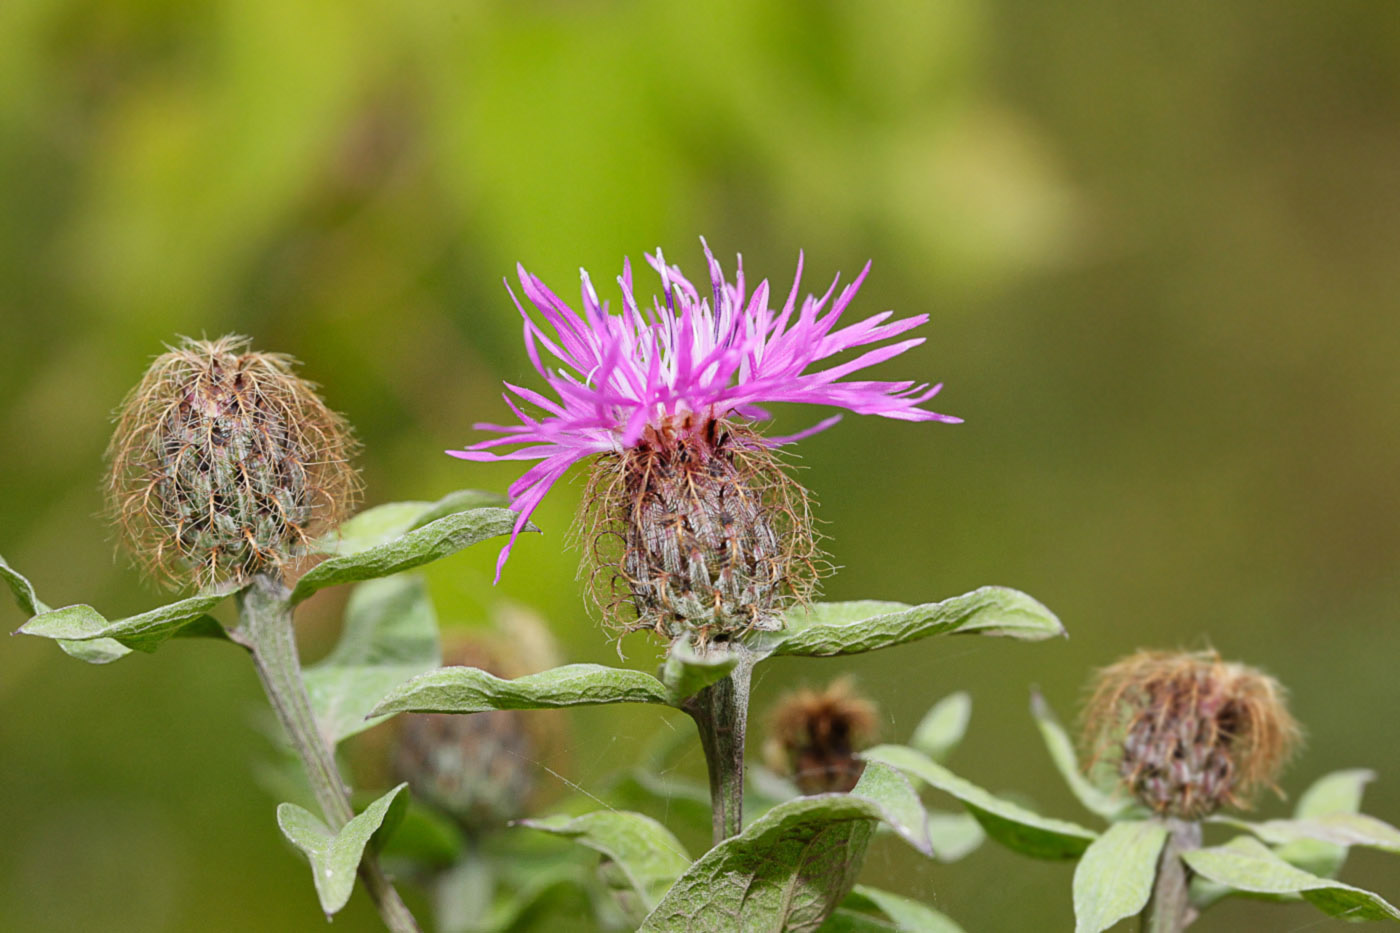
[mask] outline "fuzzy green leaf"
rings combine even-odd
[[[1400,854],[1400,829],[1372,816],[1356,813],[1333,813],[1302,820],[1284,820],[1280,819],[1257,822],[1225,817],[1213,820],[1247,830],[1271,845],[1282,846],[1308,840],[1324,842],[1343,847],[1364,846],[1395,854]]]
[[[1062,624],[1046,607],[1024,593],[1009,588],[988,586],[941,602],[912,606],[896,602],[865,601],[813,604],[790,611],[785,630],[757,637],[756,644],[762,654],[813,656],[830,656],[869,652],[941,634],[976,634],[1006,636],[1026,640],[1039,640],[1065,634]]]
[[[512,511],[500,508],[480,508],[445,516],[388,541],[353,553],[332,557],[315,566],[298,580],[290,596],[291,603],[298,603],[324,587],[388,576],[417,567],[450,555],[488,538],[509,533],[517,517]],[[532,525],[526,530],[539,530]]]
[[[927,824],[934,855],[939,861],[950,862],[959,860],[977,849],[987,837],[978,820],[969,812],[948,813],[936,810],[929,810]]]
[[[671,646],[662,670],[661,680],[665,684],[671,705],[678,706],[685,700],[706,687],[725,677],[734,669],[739,659],[737,655],[727,651],[710,649],[701,654],[686,640],[679,640]]]
[[[919,804],[906,780],[877,763],[869,765],[850,794],[827,794],[798,798],[775,806],[736,836],[722,842],[699,859],[675,882],[640,928],[643,933],[731,933],[737,929],[757,933],[806,933],[817,930],[854,885],[875,825],[879,822],[891,823],[907,840],[920,830],[905,824]]]
[[[394,802],[407,785],[401,783],[352,819],[337,833],[332,832],[323,821],[305,809],[290,803],[280,804],[277,810],[278,823],[286,837],[307,856],[312,866],[315,885],[323,911],[329,916],[339,911],[349,899],[364,850],[386,819]]]
[[[506,497],[497,493],[479,490],[465,489],[452,492],[431,504],[414,519],[408,530],[413,530],[427,525],[439,519],[456,513],[488,507],[504,507],[508,501]]]
[[[1305,820],[1342,814],[1359,814],[1365,784],[1375,779],[1375,773],[1365,769],[1351,769],[1330,773],[1319,779],[1300,796],[1294,815],[1296,819]],[[1348,845],[1309,838],[1295,840],[1278,847],[1277,854],[1287,862],[1305,870],[1324,877],[1336,877],[1345,861],[1348,853]]]
[[[1186,852],[1181,856],[1191,869],[1206,879],[1239,891],[1270,895],[1300,895],[1326,913],[1352,920],[1400,920],[1400,911],[1374,893],[1312,874],[1289,864],[1258,840],[1248,836],[1240,836],[1224,845]]]
[[[354,554],[389,542],[412,530],[454,513],[490,506],[505,506],[505,498],[497,494],[475,490],[458,490],[435,502],[409,501],[387,503],[361,511],[316,541],[315,551],[336,556]]]
[[[233,586],[225,586],[216,590],[178,601],[140,614],[111,622],[89,606],[76,605],[41,613],[17,630],[28,635],[84,642],[110,638],[125,647],[151,653],[171,637],[201,637],[228,638],[227,631],[207,612],[237,590]]]
[[[1089,846],[1076,867],[1073,880],[1073,896],[1077,933],[1100,933],[1124,918],[1140,913],[1148,902],[1156,879],[1158,862],[1168,835],[1167,827],[1155,821],[1122,821],[1114,824]]]
[[[1081,855],[1098,836],[1093,831],[1070,822],[1045,817],[998,797],[962,778],[913,749],[897,745],[880,745],[861,754],[864,759],[886,763],[960,800],[979,821],[988,835],[1010,848],[1035,857],[1048,858],[1066,858]]]
[[[303,670],[305,683],[323,735],[333,744],[375,725],[378,720],[367,719],[368,712],[392,689],[414,675],[438,668],[441,662],[437,621],[424,581],[418,576],[396,576],[362,583],[354,589],[346,609],[346,622],[340,641],[324,660]]]
[[[657,678],[639,671],[611,668],[594,664],[573,664],[509,680],[503,679],[471,667],[450,667],[420,675],[389,692],[371,712],[372,717],[404,712],[435,712],[468,713],[497,709],[539,709],[617,703],[669,703],[669,693]]]
[[[872,907],[893,921],[893,927],[883,927],[911,933],[963,933],[962,928],[950,918],[926,905],[908,898],[864,885],[857,885],[842,905],[843,911],[847,908],[867,909]],[[821,929],[821,933],[831,933],[828,929],[832,924],[829,920]]]
[[[1110,822],[1136,808],[1132,800],[1105,793],[1086,778],[1079,768],[1072,741],[1053,711],[1038,690],[1032,690],[1031,711],[1054,764],[1074,795],[1085,808]]]
[[[116,660],[130,653],[131,649],[110,638],[85,641],[57,639],[58,646],[69,655],[89,663],[102,664]],[[28,579],[16,571],[0,555],[0,577],[9,587],[22,611],[30,617],[50,612],[50,607],[39,599],[34,588]]]
[[[944,762],[960,742],[965,734],[971,716],[972,700],[966,691],[959,691],[944,698],[931,707],[916,727],[908,744],[938,763]]]
[[[572,818],[562,816],[520,821],[519,825],[571,839],[605,857],[620,871],[630,888],[640,897],[646,911],[652,910],[666,891],[690,865],[691,860],[684,847],[671,832],[658,822],[642,814],[628,811],[596,811]]]

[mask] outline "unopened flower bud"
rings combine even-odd
[[[1089,757],[1089,770],[1111,769],[1125,788],[1156,814],[1197,821],[1224,806],[1248,807],[1259,788],[1274,787],[1279,772],[1299,743],[1300,729],[1286,708],[1283,689],[1274,679],[1248,666],[1223,662],[1215,652],[1185,653],[1138,652],[1099,672],[1084,714],[1084,744]]]
[[[756,433],[739,425],[687,415],[656,427],[648,426],[636,446],[598,458],[585,499],[583,523],[589,538],[592,564],[585,564],[599,601],[609,619],[629,604],[637,619],[627,630],[650,630],[671,641],[685,636],[700,646],[741,636],[753,630],[777,630],[787,607],[809,596],[816,582],[818,553],[806,490],[789,477],[773,452]]]
[[[414,796],[455,819],[466,830],[476,836],[525,815],[536,785],[535,761],[539,754],[539,738],[525,714],[517,710],[496,710],[470,714],[415,714],[399,717],[392,762],[397,779],[408,782]],[[447,649],[448,663],[469,666],[501,676],[503,671],[494,651],[483,641],[465,637]]]
[[[276,572],[304,553],[311,531],[333,525],[353,505],[359,482],[348,460],[356,447],[345,420],[326,406],[311,383],[296,375],[290,356],[249,352],[247,338],[229,336],[213,341],[187,339],[156,359],[118,410],[116,429],[108,449],[109,473],[106,487],[108,510],[138,565],[174,584],[244,580],[258,573]]]
[[[864,762],[854,756],[874,740],[877,729],[877,708],[872,702],[856,693],[849,678],[843,677],[833,681],[823,692],[802,689],[785,694],[774,707],[764,748],[765,761],[773,771],[791,778],[804,794],[851,791],[864,769]]]

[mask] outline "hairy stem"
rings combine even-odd
[[[753,662],[748,653],[739,648],[739,662],[728,676],[704,689],[686,702],[685,709],[696,720],[707,764],[712,804],[713,841],[715,845],[741,832],[743,824],[744,766],[745,736]]]
[[[1142,916],[1144,933],[1181,933],[1195,918],[1197,912],[1190,906],[1189,895],[1190,870],[1181,858],[1182,854],[1200,847],[1202,835],[1200,823],[1171,819],[1169,823],[1170,834],[1162,852],[1154,888],[1148,905]]]
[[[335,763],[333,751],[318,727],[302,678],[288,601],[289,590],[278,580],[259,575],[240,597],[241,623],[238,638],[250,651],[267,696],[300,759],[328,826],[337,833],[354,815],[347,790]],[[395,933],[418,933],[419,927],[392,884],[383,873],[374,854],[366,848],[358,873],[387,927]]]

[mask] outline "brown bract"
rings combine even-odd
[[[1139,652],[1099,671],[1083,714],[1083,743],[1089,771],[1112,767],[1121,783],[1154,812],[1195,821],[1226,805],[1247,808],[1262,787],[1277,790],[1276,778],[1300,742],[1300,728],[1286,708],[1285,691],[1276,680],[1248,666],[1222,661],[1214,651],[1190,653]]]
[[[807,490],[791,478],[772,448],[757,433],[739,424],[714,419],[697,425],[690,414],[647,429],[638,444],[626,450],[597,457],[577,524],[586,555],[581,571],[606,622],[625,633],[648,629],[668,640],[689,637],[699,646],[742,636],[755,629],[777,629],[787,608],[810,597],[823,567]]]
[[[772,770],[793,780],[804,794],[850,791],[857,783],[865,764],[854,756],[874,740],[877,729],[877,709],[874,703],[856,693],[850,677],[840,677],[822,690],[800,689],[781,696],[770,715],[769,732],[763,748],[765,761]]]
[[[116,428],[108,448],[107,509],[124,545],[141,568],[173,586],[244,580],[257,573],[278,572],[304,553],[311,533],[334,526],[354,505],[359,489],[358,477],[348,460],[357,448],[346,420],[326,406],[311,383],[294,374],[295,361],[286,355],[249,352],[247,337],[228,336],[212,341],[183,338],[181,344],[158,357],[116,412]]]

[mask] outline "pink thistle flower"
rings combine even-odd
[[[583,314],[576,312],[521,266],[517,267],[521,289],[550,332],[536,320],[506,284],[522,316],[526,353],[557,399],[508,382],[505,400],[520,424],[478,424],[476,428],[500,434],[450,454],[470,461],[538,461],[510,486],[511,505],[520,515],[497,563],[497,580],[518,534],[546,493],[573,465],[595,454],[622,454],[659,437],[701,436],[726,419],[749,423],[769,418],[762,404],[797,401],[907,421],[962,421],[919,407],[939,392],[941,385],[846,379],[850,375],[899,355],[925,341],[921,336],[893,341],[928,320],[927,314],[894,320],[888,310],[843,327],[837,327],[871,266],[834,296],[840,276],[820,298],[810,295],[798,303],[803,258],[782,308],[773,311],[766,279],[748,293],[740,259],[734,282],[727,281],[704,240],[712,294],[705,296],[658,252],[645,258],[660,277],[663,295],[644,308],[636,298],[629,261],[618,279],[624,305],[616,315],[601,301],[586,271],[581,270]],[[841,418],[836,414],[795,435],[760,440],[766,446],[784,445],[830,427]],[[873,346],[853,359],[819,370],[815,365],[850,349]]]

